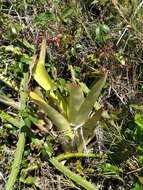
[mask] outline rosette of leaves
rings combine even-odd
[[[51,120],[55,126],[58,132],[60,132],[59,139],[65,151],[78,151],[82,152],[85,146],[92,140],[95,135],[95,128],[97,123],[100,119],[104,110],[101,108],[94,113],[92,112],[95,104],[106,82],[107,74],[103,74],[100,78],[92,87],[86,97],[80,85],[74,82],[68,84],[69,96],[65,98],[60,92],[57,87],[55,83],[50,76],[46,70],[44,65],[45,63],[46,46],[46,42],[45,37],[42,42],[40,55],[35,65],[33,72],[33,77],[37,82],[45,91],[49,91],[49,96],[56,101],[57,109],[49,102],[48,102],[38,93],[34,91],[30,91],[30,96],[35,103],[44,111]],[[91,118],[91,113],[93,114]]]

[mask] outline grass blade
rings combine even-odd
[[[20,165],[21,163],[24,150],[25,142],[25,132],[21,132],[19,135],[19,139],[17,145],[17,147],[14,160],[12,165],[12,169],[10,174],[9,177],[8,181],[6,185],[6,190],[12,190],[16,180],[20,167]]]
[[[24,150],[26,138],[26,129],[25,131],[26,126],[24,121],[22,117],[22,112],[25,111],[26,107],[26,103],[28,98],[27,90],[28,86],[28,73],[26,73],[25,72],[24,77],[21,82],[20,93],[20,104],[19,117],[20,121],[19,122],[19,126],[21,130],[20,131],[19,137],[17,145],[17,147],[14,159],[12,166],[12,168],[11,172],[9,176],[8,182],[6,184],[6,190],[12,190],[16,180],[17,176],[19,172],[20,166],[21,163]],[[11,123],[18,125],[15,123],[13,123],[13,119],[12,121],[9,117]]]
[[[101,156],[97,154],[90,153],[86,153],[79,152],[75,153],[67,153],[61,154],[55,158],[59,161],[61,161],[73,158],[98,158],[96,157],[101,158]]]

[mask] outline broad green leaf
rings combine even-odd
[[[70,97],[69,95],[69,106],[68,115],[68,119],[70,122],[70,123],[74,124],[76,120],[76,118],[78,114],[80,107],[84,100],[84,95],[82,90],[79,85],[76,84],[76,83],[72,83],[68,85]]]
[[[30,92],[30,96],[34,101],[36,103],[42,108],[55,125],[56,126],[58,131],[63,133],[61,134],[67,139],[68,139],[72,140],[73,138],[73,134],[69,123],[63,116],[47,103],[39,96],[35,93],[34,92]]]
[[[34,89],[34,93],[35,93],[41,97],[43,100],[44,98],[44,97],[41,91],[41,88],[39,86]]]
[[[61,112],[65,113],[66,116],[67,106],[66,101],[65,101],[59,91],[58,90],[56,91],[50,91],[49,95],[56,101],[54,102],[58,104],[57,105]],[[34,90],[34,92],[38,95],[43,99],[44,97],[39,87],[36,87]]]
[[[96,31],[96,39],[100,41],[101,39],[101,31],[99,26],[97,26]]]
[[[45,64],[46,48],[46,40],[47,39],[43,38],[42,45],[41,44],[41,49],[39,59],[35,67],[33,74],[33,76],[37,83],[43,88],[47,91],[50,90],[54,88],[54,84],[51,78],[48,74],[45,68],[44,64]]]
[[[44,145],[43,152],[42,150],[43,155],[47,155],[46,156],[48,155],[50,158],[54,152],[54,150],[51,143],[49,142],[45,142]]]
[[[142,186],[137,183],[135,183],[133,188],[130,190],[142,190]]]
[[[135,116],[135,122],[142,131],[143,129],[143,116],[142,115],[137,113]]]
[[[56,89],[56,86],[51,78],[48,74],[45,68],[44,64],[45,64],[46,48],[46,40],[47,39],[43,38],[39,59],[34,70],[33,75],[33,76],[36,81],[41,87],[47,91],[50,91],[50,96],[58,101],[59,104],[62,110],[62,111],[66,112],[66,103],[59,92],[57,91],[58,92],[53,92],[54,89]]]
[[[143,176],[138,176],[138,178],[141,184],[143,185]]]
[[[51,91],[50,93],[51,97],[55,99],[57,101],[57,105],[60,109],[62,113],[66,116],[67,116],[67,105],[66,101],[58,90],[57,90],[54,92]]]
[[[97,188],[91,183],[85,179],[83,178],[79,175],[75,173],[70,170],[65,166],[59,162],[56,158],[52,158],[48,160],[55,166],[55,168],[61,172],[66,176],[82,187],[85,189],[90,190],[97,190]]]
[[[95,127],[97,123],[101,118],[103,112],[103,108],[101,108],[97,111],[96,111],[92,118],[89,118],[83,127],[83,129],[84,137],[91,136],[92,136],[93,132],[95,129]]]
[[[110,31],[109,27],[106,25],[105,24],[101,24],[101,27],[102,31],[106,33]]]
[[[77,143],[78,151],[81,151],[79,152],[83,151],[84,147],[84,145],[87,145],[95,136],[95,130],[97,122],[100,120],[103,112],[103,109],[101,108],[97,111],[96,111],[93,117],[89,119],[88,120],[82,128],[83,135],[81,138],[80,134],[77,139],[78,140]],[[84,141],[83,143],[83,139],[84,137]]]
[[[87,120],[89,115],[93,108],[101,92],[101,91],[105,84],[107,76],[107,74],[105,74],[91,89],[85,100],[81,106],[76,120],[76,124],[78,124],[78,125],[83,123]]]

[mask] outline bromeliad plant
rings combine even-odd
[[[84,149],[94,136],[95,127],[97,123],[100,119],[103,112],[102,108],[98,109],[93,115],[92,110],[104,85],[106,80],[107,74],[103,75],[99,81],[93,86],[86,97],[82,89],[79,85],[74,82],[68,85],[69,96],[65,98],[60,92],[54,82],[48,74],[46,70],[44,65],[45,61],[46,49],[46,42],[43,38],[40,55],[38,60],[35,65],[31,65],[30,70],[30,77],[26,74],[22,81],[21,86],[20,94],[21,99],[20,103],[12,100],[8,98],[3,95],[0,96],[0,102],[4,103],[13,107],[20,111],[20,123],[16,120],[10,116],[5,113],[4,116],[1,112],[0,116],[17,127],[21,129],[17,146],[15,157],[12,165],[12,169],[8,180],[6,184],[6,190],[12,190],[17,178],[19,171],[25,144],[26,140],[26,130],[28,122],[27,121],[27,113],[25,117],[26,103],[28,99],[28,92],[27,94],[29,80],[31,77],[31,72],[33,68],[33,77],[42,88],[49,92],[50,98],[52,98],[56,104],[57,109],[52,105],[48,102],[44,100],[43,96],[35,91],[30,91],[30,96],[33,100],[36,103],[42,108],[55,125],[58,131],[62,133],[59,136],[60,143],[61,143],[65,152],[70,152],[70,154],[60,155],[60,157],[55,158],[53,157],[49,159],[50,163],[55,166],[58,170],[71,179],[79,185],[86,189],[91,190],[95,190],[96,188],[93,184],[89,182],[85,179],[71,171],[59,161],[64,158],[77,157],[94,157],[97,155],[91,154],[84,154],[82,153]],[[78,153],[72,153],[73,151]]]
[[[57,109],[52,105],[49,102],[45,101],[43,97],[34,91],[30,91],[30,96],[37,105],[43,110],[44,110],[47,115],[52,121],[56,127],[57,131],[62,133],[59,136],[60,143],[61,143],[65,151],[71,152],[76,151],[82,152],[88,143],[92,140],[95,135],[95,128],[97,123],[100,119],[104,110],[101,108],[94,113],[92,111],[96,102],[97,101],[102,89],[106,83],[107,74],[103,74],[99,80],[93,86],[89,92],[85,98],[85,96],[83,91],[80,85],[74,82],[68,84],[69,96],[65,98],[60,92],[52,79],[47,72],[44,65],[45,64],[46,46],[46,42],[45,37],[42,42],[39,58],[33,70],[33,76],[36,81],[44,90],[48,91],[50,96],[55,101],[58,108]],[[92,117],[90,116],[92,112]]]

